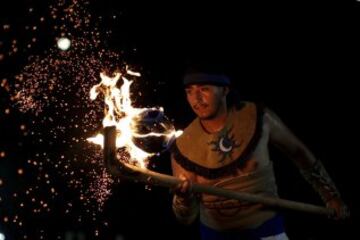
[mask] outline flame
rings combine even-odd
[[[130,162],[143,168],[147,166],[149,157],[153,156],[155,153],[149,153],[136,146],[133,141],[134,137],[139,138],[145,138],[150,136],[161,137],[165,137],[168,144],[177,137],[181,135],[182,131],[176,131],[173,126],[169,127],[170,126],[161,125],[166,129],[165,133],[160,133],[152,132],[145,134],[138,133],[136,127],[138,122],[142,120],[140,116],[144,111],[155,110],[163,112],[163,108],[136,108],[132,106],[132,102],[130,98],[130,87],[133,81],[130,81],[120,73],[115,73],[114,77],[107,76],[103,73],[100,73],[101,81],[100,83],[92,87],[90,91],[90,99],[95,100],[101,92],[104,96],[104,100],[107,107],[105,110],[105,115],[102,123],[103,127],[112,126],[116,126],[117,133],[116,140],[116,148],[125,148],[130,157]],[[87,139],[88,141],[101,146],[103,149],[104,136],[100,133],[93,137]],[[141,73],[134,72],[128,69],[127,70],[126,74],[139,77]],[[116,86],[119,79],[123,79],[123,83],[120,89]]]

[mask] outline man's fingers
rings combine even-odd
[[[350,212],[347,206],[339,206],[341,207],[331,208],[332,210],[333,208],[333,213],[329,215],[329,218],[336,220],[344,220],[350,217]]]
[[[182,193],[186,193],[190,192],[191,185],[189,180],[185,179],[181,184],[181,186],[180,190]]]
[[[178,178],[183,181],[187,180],[186,176],[184,174],[180,174]]]
[[[183,175],[179,175],[178,177],[181,181],[174,190],[175,194],[176,194],[183,197],[190,197],[192,193],[191,191],[192,187],[192,183],[191,182],[188,178]]]

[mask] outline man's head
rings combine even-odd
[[[184,85],[187,99],[190,105],[197,116],[202,119],[206,120],[216,118],[220,114],[226,111],[226,97],[229,91],[230,80],[224,75],[212,74],[199,72],[195,72],[186,74],[184,78]]]

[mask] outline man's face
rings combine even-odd
[[[190,105],[197,116],[201,119],[211,119],[217,116],[225,100],[226,95],[224,86],[222,87],[211,85],[194,84],[190,85],[185,88],[187,99]]]

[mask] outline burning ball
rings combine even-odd
[[[133,142],[140,148],[149,153],[157,153],[166,150],[172,142],[175,136],[170,134],[175,131],[175,129],[171,121],[164,115],[163,111],[155,109],[150,109],[145,111],[140,115],[136,125],[137,133],[138,137],[134,137]]]

